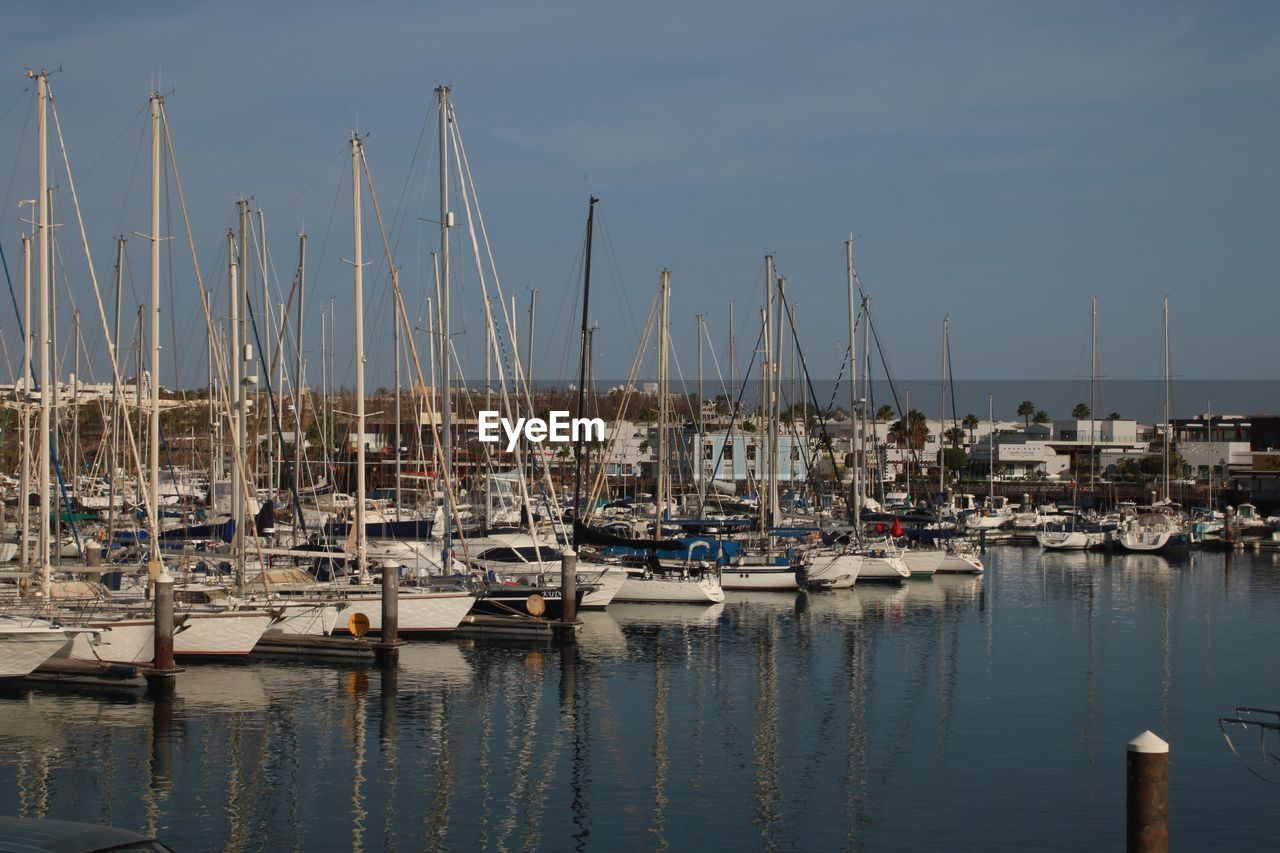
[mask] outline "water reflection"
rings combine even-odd
[[[181,849],[694,849],[711,845],[750,849],[1027,848],[1034,837],[1071,848],[1114,844],[1116,764],[1120,744],[1145,727],[1170,737],[1179,752],[1174,794],[1234,826],[1233,846],[1265,846],[1269,837],[1257,824],[1267,799],[1238,784],[1240,771],[1211,721],[1236,704],[1276,704],[1263,677],[1280,636],[1280,573],[1272,554],[1198,554],[1180,564],[1149,555],[1043,554],[1030,549],[994,548],[985,574],[819,593],[735,593],[715,607],[621,604],[585,617],[576,645],[468,640],[413,643],[403,648],[398,669],[273,663],[189,668],[171,702],[80,691],[12,688],[0,695],[0,797],[8,813],[103,820],[159,833]],[[1018,761],[1032,746],[1052,792],[1026,784]],[[1175,830],[1193,849],[1215,846],[1186,822]]]

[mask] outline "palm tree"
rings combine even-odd
[[[1112,421],[1114,421],[1122,419],[1122,415],[1118,412],[1113,412],[1108,415],[1106,419]]]
[[[1030,400],[1025,400],[1018,405],[1017,412],[1018,415],[1024,417],[1024,424],[1028,429],[1030,424],[1030,419],[1036,410],[1034,405]]]
[[[1033,418],[1033,422],[1039,425],[1050,423],[1050,416],[1043,410],[1038,410]]]
[[[875,410],[875,420],[878,422],[882,422],[887,421],[893,417],[894,411],[892,407],[888,405],[882,405]]]
[[[954,449],[958,449],[965,436],[965,431],[958,427],[953,427],[945,431],[944,436],[951,444]]]
[[[910,410],[907,415],[905,427],[902,420],[895,421],[889,428],[888,435],[900,447],[909,447],[916,450],[921,450],[928,438],[927,420],[924,414],[917,410]]]
[[[975,414],[970,413],[966,415],[962,422],[963,427],[969,431],[971,444],[975,443],[975,431],[980,421]]]
[[[1083,402],[1077,404],[1072,411],[1072,417],[1078,420],[1090,419],[1091,414],[1091,409]]]

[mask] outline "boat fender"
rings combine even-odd
[[[529,614],[536,617],[542,616],[546,608],[543,596],[538,593],[531,593],[526,600],[526,609]]]

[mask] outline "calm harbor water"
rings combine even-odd
[[[1229,751],[1216,722],[1240,704],[1280,708],[1280,554],[1194,554],[1178,563],[1147,556],[1042,554],[1036,549],[994,548],[985,574],[812,595],[743,594],[711,609],[622,604],[590,615],[577,648],[462,640],[410,644],[395,675],[350,666],[282,663],[193,667],[181,676],[173,703],[54,689],[10,689],[0,697],[0,813],[100,821],[155,833],[179,850],[763,849],[854,850],[1122,848],[1124,835],[1124,743],[1147,727],[1171,740],[1170,835],[1183,850],[1271,849],[1280,766],[1259,760],[1256,739],[1237,738],[1242,758]]]

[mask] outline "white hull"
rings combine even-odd
[[[436,632],[454,631],[471,609],[476,597],[466,592],[421,593],[400,591],[398,602],[399,633]],[[356,613],[362,613],[369,619],[370,631],[378,634],[381,630],[381,599],[379,594],[367,597],[348,599],[334,630],[335,634],[346,634],[349,617]]]
[[[789,566],[727,566],[722,569],[721,578],[722,589],[729,590],[795,591],[800,588],[795,568]]]
[[[154,655],[154,623],[149,621],[120,620],[92,622],[88,625],[99,632],[96,641],[91,635],[81,634],[74,637],[70,652],[72,658],[89,661],[99,661],[115,663],[140,664],[151,662]]]
[[[285,606],[283,618],[273,626],[272,630],[277,630],[284,634],[299,635],[327,635],[332,633],[340,618],[340,608],[334,604],[288,602]]]
[[[943,551],[936,549],[913,549],[903,551],[902,558],[906,563],[911,575],[916,576],[931,576],[937,572],[945,555]]]
[[[806,577],[809,585],[830,589],[838,589],[851,588],[860,574],[864,560],[862,555],[851,553],[827,552],[815,552],[812,563],[807,570]]]
[[[949,551],[944,551],[944,557],[938,569],[938,573],[982,573],[985,569],[978,555],[962,551]]]
[[[971,515],[965,521],[965,529],[971,531],[993,530],[1001,527],[1011,520],[1011,516],[1001,515]]]
[[[1105,534],[1082,531],[1039,531],[1036,535],[1037,540],[1041,547],[1047,550],[1081,550],[1099,547],[1105,543]]]
[[[17,556],[19,546],[15,543],[5,542],[0,542],[0,562],[8,562],[12,560]]]
[[[613,601],[628,579],[629,575],[624,569],[612,567],[600,567],[589,565],[580,568],[577,576],[580,583],[589,583],[600,584],[600,588],[584,595],[580,607],[585,608],[605,608]]]
[[[724,592],[719,580],[710,574],[698,578],[673,578],[628,576],[615,597],[615,602],[675,603],[712,604],[724,601]]]
[[[866,555],[858,579],[865,582],[873,581],[878,582],[899,582],[910,577],[911,572],[905,561],[899,556],[878,556]]]
[[[247,656],[274,621],[274,615],[265,611],[247,610],[216,613],[185,613],[182,625],[174,633],[174,654],[180,656],[215,656],[226,657]]]
[[[26,628],[0,631],[0,678],[14,678],[28,675],[68,644],[69,638],[66,633],[37,622]]]

